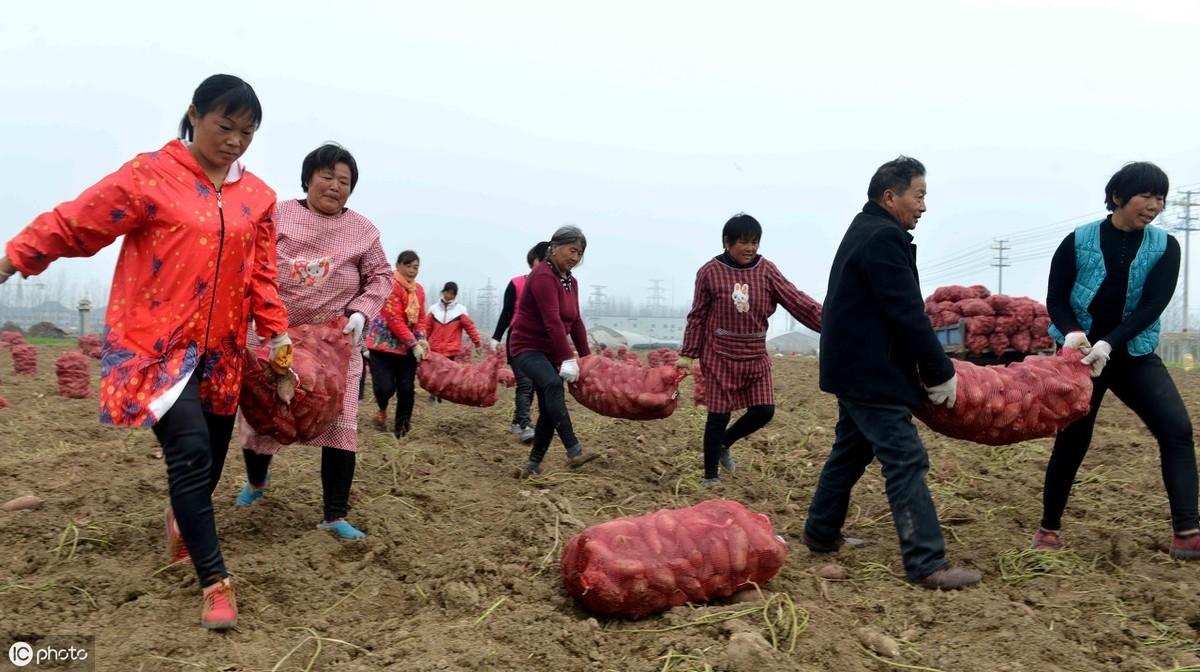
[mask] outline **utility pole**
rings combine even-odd
[[[478,302],[483,305],[480,306],[483,320],[482,324],[493,324],[495,320],[494,310],[496,305],[496,289],[489,277],[487,283],[478,293]]]
[[[1192,205],[1200,206],[1200,203],[1192,204],[1192,196],[1198,192],[1191,190],[1181,191],[1185,198],[1183,202],[1177,204],[1183,206],[1182,226],[1175,229],[1184,232],[1183,271],[1183,308],[1182,331],[1187,333],[1189,321],[1189,269],[1190,247],[1190,233],[1194,230],[1191,224],[1194,218],[1189,212]]]
[[[650,292],[647,305],[652,315],[659,315],[662,313],[664,306],[665,291],[663,287],[663,280],[659,279],[654,279],[650,281],[651,283]]]
[[[997,253],[996,260],[990,265],[998,269],[998,277],[997,294],[1003,294],[1003,269],[1012,265],[1005,261],[1005,252],[1011,249],[1007,244],[1007,239],[996,239],[990,249],[996,250]]]
[[[604,291],[608,286],[596,285],[592,285],[592,292],[588,300],[588,306],[591,317],[606,315],[608,301]]]

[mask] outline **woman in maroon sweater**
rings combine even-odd
[[[575,436],[565,401],[564,384],[578,380],[579,370],[577,358],[590,354],[585,327],[579,311],[578,283],[570,272],[582,259],[587,243],[582,230],[572,226],[564,226],[556,231],[551,240],[546,260],[530,273],[521,301],[521,308],[512,326],[509,341],[513,368],[532,381],[538,399],[539,415],[525,475],[536,475],[542,472],[541,462],[556,431],[566,447],[569,467],[576,468],[598,457],[594,451],[585,451]]]

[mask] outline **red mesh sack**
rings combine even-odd
[[[507,388],[511,388],[515,386],[516,382],[515,374],[509,365],[504,365],[499,370],[497,376],[497,382]]]
[[[1010,345],[1016,352],[1024,354],[1030,351],[1032,344],[1032,336],[1028,330],[1021,330],[1010,336]]]
[[[1027,328],[1031,326],[1036,316],[1038,303],[1032,299],[1025,297],[1014,297],[1010,304],[1008,312]]]
[[[88,357],[81,352],[67,352],[56,359],[55,366],[59,393],[60,397],[77,399],[86,398],[90,395],[90,370]]]
[[[10,349],[15,345],[21,345],[26,344],[26,342],[21,334],[15,331],[5,331],[0,333],[0,347],[6,349]]]
[[[1026,357],[1023,361],[1005,366],[980,366],[959,360],[952,361],[959,379],[955,409],[929,405],[916,413],[917,417],[936,432],[955,438],[991,445],[1002,445],[1051,436],[1089,412],[1092,384],[1088,367],[1080,363],[1083,354],[1074,349],[1064,349],[1058,355]]]
[[[590,355],[579,359],[580,372],[578,381],[569,385],[571,394],[582,405],[604,416],[632,420],[655,420],[669,417],[678,405],[678,385],[680,378],[678,370],[673,366],[646,367]]]
[[[994,331],[1000,333],[1011,336],[1023,327],[1016,318],[1008,315],[998,315],[995,319],[995,324]],[[1023,328],[1027,328],[1026,324]]]
[[[994,312],[991,306],[986,300],[975,298],[968,298],[957,303],[958,312],[965,316],[993,316]]]
[[[1032,336],[1036,338],[1048,336],[1048,331],[1050,324],[1050,318],[1043,316],[1034,316],[1033,325],[1030,330]]]
[[[303,443],[320,435],[341,414],[350,356],[354,348],[350,338],[342,333],[347,319],[343,317],[328,323],[290,327],[288,332],[293,344],[292,379],[295,383],[294,396],[288,404],[280,399],[278,377],[269,369],[268,358],[270,346],[265,340],[255,349],[246,348],[240,403],[240,408],[246,420],[256,432],[270,437],[282,444]]]
[[[705,396],[704,377],[700,360],[694,360],[690,371],[692,380],[693,398],[693,404],[698,407],[706,407]]]
[[[989,348],[994,354],[999,355],[1003,354],[1009,349],[1010,341],[1008,336],[999,332],[994,332],[989,338]]]
[[[501,353],[494,354],[477,363],[458,363],[436,353],[429,353],[417,368],[417,379],[423,389],[444,400],[463,405],[479,407],[490,407],[496,403],[500,369],[503,364]]]
[[[965,321],[966,333],[968,337],[975,336],[981,336],[985,338],[989,336],[995,331],[996,319],[993,317],[981,316],[966,318]]]
[[[940,326],[948,326],[956,324],[963,319],[959,313],[954,311],[942,311],[939,315]]]
[[[37,349],[33,346],[23,343],[12,345],[11,354],[15,373],[25,375],[37,375]]]
[[[80,351],[87,356],[97,360],[101,358],[101,342],[98,336],[92,334],[79,337],[77,344]]]
[[[687,508],[662,510],[642,516],[620,518],[590,527],[573,537],[564,547],[560,564],[561,576],[568,592],[578,602],[595,613],[636,619],[691,602],[699,603],[728,596],[747,587],[764,585],[783,565],[789,551],[766,515],[753,513],[734,500],[708,500]]]
[[[617,353],[617,359],[625,363],[640,366],[643,364],[636,354],[629,350],[624,346],[619,346]]]
[[[968,287],[955,285],[951,285],[936,289],[931,297],[934,302],[958,302],[967,299],[985,299],[989,297],[990,293],[983,285],[975,285]]]
[[[1049,350],[1054,348],[1055,344],[1053,338],[1048,335],[1043,336],[1035,336],[1030,347],[1034,350]]]
[[[992,295],[987,298],[988,303],[996,314],[1006,314],[1008,308],[1012,299],[1006,295],[998,294],[996,295]]]
[[[651,367],[668,366],[674,366],[678,360],[679,356],[678,352],[667,348],[660,348],[648,354],[647,359],[647,366]]]
[[[4,397],[0,396],[0,409],[7,408],[11,406],[11,403],[7,401]]]

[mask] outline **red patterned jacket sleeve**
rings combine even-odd
[[[788,312],[805,326],[820,334],[822,308],[821,304],[805,293],[797,289],[772,262],[770,269],[772,300],[776,303],[783,306]]]
[[[62,257],[89,257],[113,242],[118,237],[135,229],[144,222],[144,212],[136,192],[133,162],[129,162],[87,189],[76,199],[62,203],[52,210],[42,214],[7,243],[5,252],[17,270],[27,277],[41,273],[55,260]]]
[[[260,337],[266,338],[287,331],[288,325],[287,311],[279,295],[277,280],[276,247],[276,228],[274,222],[275,205],[272,205],[263,218],[256,225],[254,264],[249,287],[251,316],[254,318],[255,330]]]
[[[698,270],[695,282],[694,297],[692,307],[688,315],[683,339],[680,350],[681,355],[697,359],[702,358],[704,344],[708,339],[709,335],[704,332],[707,327],[713,303],[713,298],[707,278],[707,263]]]

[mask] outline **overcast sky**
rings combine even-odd
[[[916,231],[926,295],[942,283],[997,283],[987,248],[993,238],[1009,236],[1017,263],[1005,275],[1004,292],[1043,298],[1050,250],[1073,225],[1102,215],[1104,182],[1127,160],[1152,160],[1168,171],[1174,187],[1200,183],[1199,1],[1028,0],[895,2],[569,2],[315,3],[291,1],[224,4],[49,2],[8,4],[0,28],[0,179],[6,204],[0,240],[9,239],[39,213],[76,194],[138,152],[156,149],[171,138],[198,82],[217,71],[238,74],[257,88],[265,119],[244,161],[284,197],[297,197],[302,156],[325,140],[336,140],[355,152],[362,178],[348,205],[376,222],[390,258],[406,247],[419,251],[426,285],[453,279],[465,287],[504,283],[524,268],[524,251],[565,222],[582,226],[591,243],[578,275],[583,286],[608,285],[608,293],[643,300],[651,279],[661,279],[677,304],[689,301],[695,269],[720,250],[719,229],[732,213],[746,211],[764,223],[763,251],[804,291],[823,298],[831,259],[877,165],[902,153],[922,159],[929,171],[928,211]],[[107,284],[117,245],[91,260],[60,260],[48,276]]]

